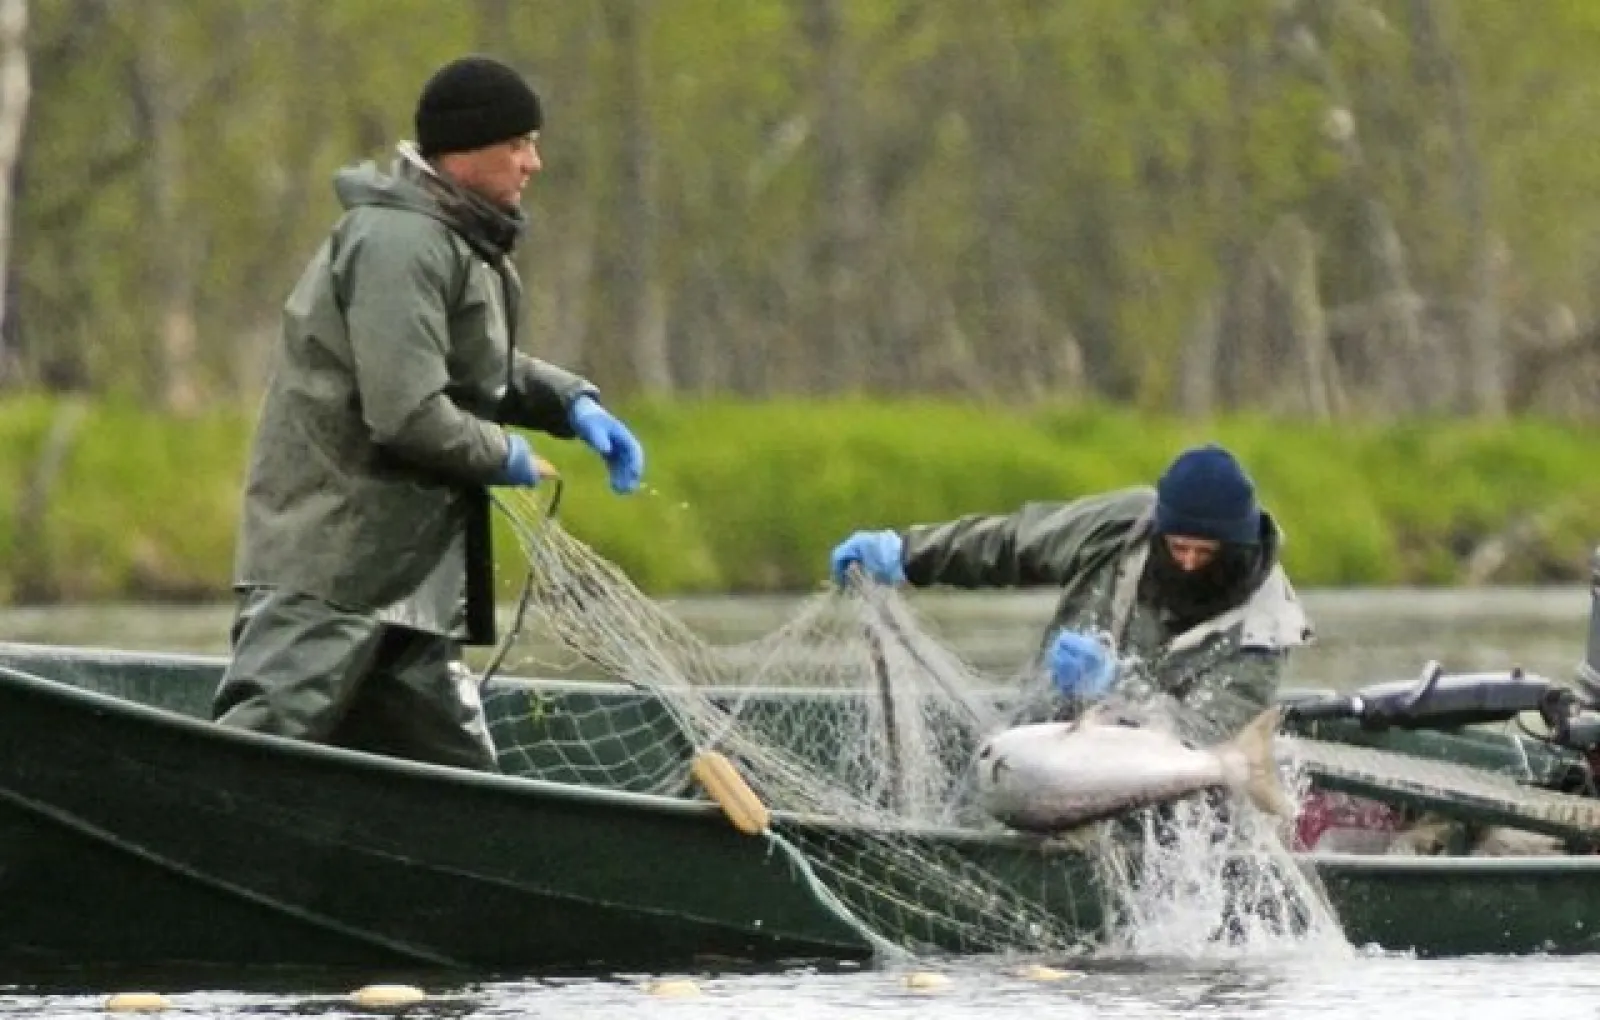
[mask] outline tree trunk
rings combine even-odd
[[[617,62],[618,98],[621,114],[617,212],[621,219],[621,247],[619,259],[621,326],[625,334],[633,383],[646,394],[669,395],[675,389],[667,343],[664,291],[660,278],[658,250],[660,229],[656,189],[656,155],[648,58],[650,5],[648,0],[607,0],[607,22]]]
[[[817,323],[814,339],[816,354],[809,373],[813,388],[828,393],[859,386],[874,377],[865,304],[867,239],[871,229],[866,177],[859,148],[860,88],[854,54],[844,23],[845,5],[839,0],[801,0],[801,29],[812,59],[814,93],[819,114],[815,130],[818,167],[817,218],[820,228],[812,266],[820,287],[808,320]]]
[[[150,151],[145,182],[151,226],[150,263],[156,312],[154,343],[149,352],[154,399],[166,410],[182,415],[195,410],[200,398],[197,376],[197,332],[194,303],[194,280],[190,254],[192,234],[184,222],[183,195],[187,167],[183,144],[183,104],[178,94],[177,70],[170,44],[173,21],[172,0],[149,0],[144,8],[145,31],[141,34],[136,62],[136,87],[144,121],[142,127]]]
[[[29,108],[31,84],[27,47],[28,0],[0,0],[0,285],[0,352],[0,384],[12,374],[14,357],[12,342],[15,332],[12,322],[11,285],[14,279],[10,264],[11,241],[13,229],[14,184],[17,179],[23,135]]]
[[[1218,210],[1219,231],[1216,246],[1217,283],[1214,293],[1203,300],[1195,323],[1186,335],[1179,361],[1181,376],[1177,388],[1183,415],[1202,420],[1215,412],[1223,395],[1236,383],[1229,366],[1259,355],[1263,339],[1257,330],[1245,328],[1244,295],[1251,270],[1249,205],[1243,173],[1249,143],[1248,126],[1264,77],[1250,46],[1251,29],[1246,24],[1227,44],[1225,66],[1227,101],[1226,117],[1208,130],[1202,128],[1203,159],[1208,168],[1207,185]]]
[[[1469,296],[1463,355],[1467,370],[1467,400],[1470,410],[1480,415],[1497,418],[1506,414],[1509,383],[1507,359],[1501,337],[1502,324],[1499,297],[1504,251],[1490,228],[1486,174],[1473,134],[1467,80],[1459,60],[1443,38],[1435,0],[1411,0],[1410,8],[1415,43],[1426,78],[1441,91],[1447,126],[1450,137],[1458,209],[1466,224],[1471,263],[1465,290]]]
[[[980,342],[987,355],[973,366],[971,384],[987,384],[1023,399],[1036,399],[1053,390],[1064,375],[1074,388],[1081,383],[1081,359],[1074,338],[1063,329],[1059,349],[1050,340],[1045,308],[1028,270],[1021,203],[1025,190],[1016,170],[1022,161],[1016,98],[1027,90],[1009,81],[1003,69],[1015,67],[1022,61],[1007,21],[989,9],[974,7],[973,37],[963,57],[970,100],[969,125],[977,157],[972,168],[981,262],[977,309],[981,316]]]
[[[529,315],[523,348],[532,354],[573,370],[592,371],[598,358],[586,348],[593,321],[591,304],[600,246],[598,207],[602,206],[601,183],[594,171],[597,160],[596,131],[572,129],[546,140],[540,151],[546,166],[531,187],[536,196],[563,192],[569,198],[542,211],[538,243],[522,245],[519,254],[529,295]],[[565,83],[559,109],[546,111],[549,119],[577,125],[593,113],[595,106],[595,52],[600,36],[596,5],[572,0],[564,6],[562,23],[548,27],[559,43],[553,48],[558,55],[548,70],[551,78]]]
[[[1222,346],[1221,339],[1223,295],[1228,289],[1224,288],[1203,299],[1186,335],[1180,355],[1180,373],[1177,389],[1181,413],[1184,417],[1198,420],[1208,418],[1216,408],[1217,394],[1218,357]]]
[[[1328,138],[1340,154],[1345,187],[1359,211],[1365,244],[1376,276],[1380,302],[1385,312],[1381,326],[1371,331],[1365,342],[1382,368],[1376,389],[1381,405],[1395,409],[1426,404],[1436,363],[1431,362],[1420,317],[1420,305],[1412,286],[1402,237],[1367,164],[1360,140],[1360,126],[1351,109],[1349,94],[1324,45],[1313,32],[1309,17],[1298,4],[1288,5],[1278,26],[1281,41],[1294,60],[1322,86],[1329,108],[1329,122],[1343,125]]]
[[[1279,224],[1272,237],[1273,263],[1284,300],[1287,323],[1286,337],[1302,369],[1304,403],[1302,410],[1315,420],[1326,421],[1342,412],[1342,396],[1328,341],[1328,333],[1319,286],[1315,240],[1310,230],[1299,217],[1291,216]]]

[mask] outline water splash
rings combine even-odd
[[[1346,957],[1355,955],[1313,870],[1301,867],[1288,848],[1283,825],[1236,799],[1202,796],[1143,812],[1129,821],[1101,855],[1100,866],[1112,921],[1106,947],[1110,954],[1197,960],[1285,957]]]

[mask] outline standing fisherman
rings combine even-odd
[[[426,82],[415,111],[416,144],[403,143],[388,173],[369,162],[339,171],[333,184],[344,211],[291,292],[249,463],[236,560],[237,615],[231,631],[233,657],[214,699],[213,716],[224,725],[463,767],[494,770],[497,760],[475,680],[460,660],[461,643],[492,643],[494,611],[487,485],[535,486],[545,467],[511,425],[584,441],[606,461],[613,491],[630,494],[641,482],[644,452],[629,430],[600,404],[598,390],[583,378],[516,350],[522,288],[510,256],[525,227],[521,191],[541,165],[536,143],[543,113],[536,93],[512,68],[475,55],[445,65]]]

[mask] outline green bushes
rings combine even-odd
[[[1020,414],[982,406],[912,402],[841,401],[649,405],[623,409],[647,446],[647,490],[624,500],[609,493],[598,460],[577,444],[533,437],[569,479],[562,515],[567,527],[617,563],[651,593],[804,589],[824,579],[829,548],[851,530],[1010,510],[1026,500],[1063,498],[1151,480],[1185,444],[1216,438],[1240,454],[1289,537],[1285,558],[1300,586],[1463,583],[1472,552],[1488,540],[1509,535],[1514,550],[1491,580],[1511,583],[1577,579],[1600,527],[1600,439],[1592,430],[1531,421],[1492,426],[1462,421],[1416,421],[1392,425],[1317,425],[1238,417],[1206,426],[1101,407],[1047,408]],[[229,580],[235,512],[251,423],[246,411],[177,422],[107,404],[91,404],[73,433],[43,514],[31,524],[17,517],[61,405],[38,397],[0,401],[0,543],[9,563],[1,596],[79,600],[221,596]],[[499,553],[508,592],[517,579],[517,556],[508,531],[500,525]]]

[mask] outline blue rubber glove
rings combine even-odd
[[[834,548],[831,555],[831,569],[834,583],[842,587],[847,583],[850,564],[858,564],[872,579],[885,584],[898,584],[906,581],[902,561],[903,541],[897,532],[886,530],[874,531],[858,531]]]
[[[1117,663],[1107,647],[1099,639],[1076,631],[1063,629],[1057,634],[1050,647],[1046,657],[1054,684],[1058,692],[1065,696],[1085,700],[1097,699],[1109,691],[1115,678]]]
[[[570,421],[578,437],[597,452],[607,465],[611,487],[615,493],[626,494],[635,491],[641,483],[644,465],[644,454],[641,446],[625,425],[590,396],[584,395],[574,401],[570,410]]]
[[[520,435],[507,433],[508,453],[495,484],[526,487],[536,486],[540,479],[534,456],[526,439]]]

